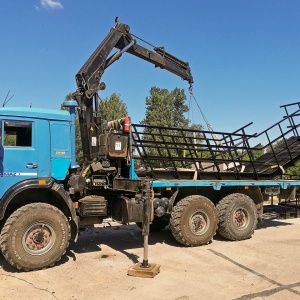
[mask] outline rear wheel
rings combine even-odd
[[[242,240],[250,238],[254,232],[256,228],[258,219],[258,214],[257,209],[252,199],[247,195],[238,193],[234,193],[227,196],[222,199],[216,206],[218,211],[219,219],[218,233],[225,238],[231,240]]]
[[[51,205],[43,203],[32,203],[24,206],[15,211],[7,220],[1,232],[0,243],[1,250],[6,260],[13,266],[26,271],[42,269],[52,265],[61,258],[69,244],[70,236],[70,229],[69,224],[64,214],[57,208]]]
[[[217,213],[216,209],[214,205],[210,200],[205,197],[198,195],[193,195],[185,198],[181,200],[175,205],[171,214],[170,227],[173,235],[176,240],[180,243],[187,246],[198,246],[207,244],[211,241],[213,237],[216,232],[217,226]]]

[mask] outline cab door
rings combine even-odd
[[[27,119],[9,120],[2,119],[1,122],[1,133],[2,131],[0,154],[0,199],[8,189],[17,183],[27,179],[33,179],[38,177],[38,157],[34,138],[35,126],[34,120]]]

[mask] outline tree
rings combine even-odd
[[[175,127],[187,128],[190,121],[183,116],[188,110],[188,106],[184,103],[186,99],[186,96],[183,89],[176,88],[171,92],[166,89],[161,89],[157,87],[152,87],[150,90],[150,96],[146,98],[146,114],[145,118],[141,122],[141,124],[146,125],[152,126]]]
[[[189,126],[190,120],[185,117],[185,113],[188,112],[188,106],[185,104],[186,96],[183,89],[176,88],[172,91],[165,89],[161,89],[157,87],[152,87],[150,90],[150,96],[146,98],[146,113],[145,117],[140,124],[148,126],[143,129],[143,139],[147,145],[145,149],[147,157],[166,157],[173,158],[165,160],[164,159],[156,160],[158,159],[151,160],[150,164],[154,167],[165,167],[184,166],[180,161],[186,154],[186,149],[185,144],[195,140],[200,136],[200,132],[195,132],[203,127],[200,125],[194,124]],[[191,129],[195,131],[186,131],[180,129]]]
[[[104,121],[109,121],[119,119],[128,115],[127,108],[126,104],[124,103],[119,94],[114,93],[109,97],[107,97],[103,99],[99,102],[99,108],[101,116]]]
[[[300,164],[299,162],[295,164],[296,165],[291,167],[287,170],[286,174],[296,176],[300,176]]]

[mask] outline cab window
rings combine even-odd
[[[32,147],[32,123],[30,122],[14,121],[4,121],[4,146],[23,147]]]

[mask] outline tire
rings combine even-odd
[[[216,206],[218,211],[219,218],[218,233],[223,237],[229,240],[235,241],[244,240],[250,238],[253,234],[256,228],[258,220],[258,214],[257,209],[252,199],[247,195],[238,193],[234,193],[227,196],[222,199]]]
[[[193,195],[185,198],[181,200],[174,206],[171,214],[170,225],[171,231],[175,239],[180,243],[186,246],[199,246],[208,244],[212,239],[216,232],[217,226],[217,211],[214,204],[210,200],[205,197],[198,195]]]
[[[169,221],[162,219],[158,217],[155,217],[150,225],[150,232],[158,232],[164,229],[169,223]],[[142,229],[143,227],[143,223],[141,222],[136,222],[136,225],[140,228]]]
[[[24,206],[15,211],[7,220],[1,232],[0,243],[0,247],[3,255],[10,264],[18,269],[26,271],[42,269],[51,266],[61,258],[69,244],[70,236],[70,227],[66,217],[59,209],[51,205],[43,203],[33,203]]]

